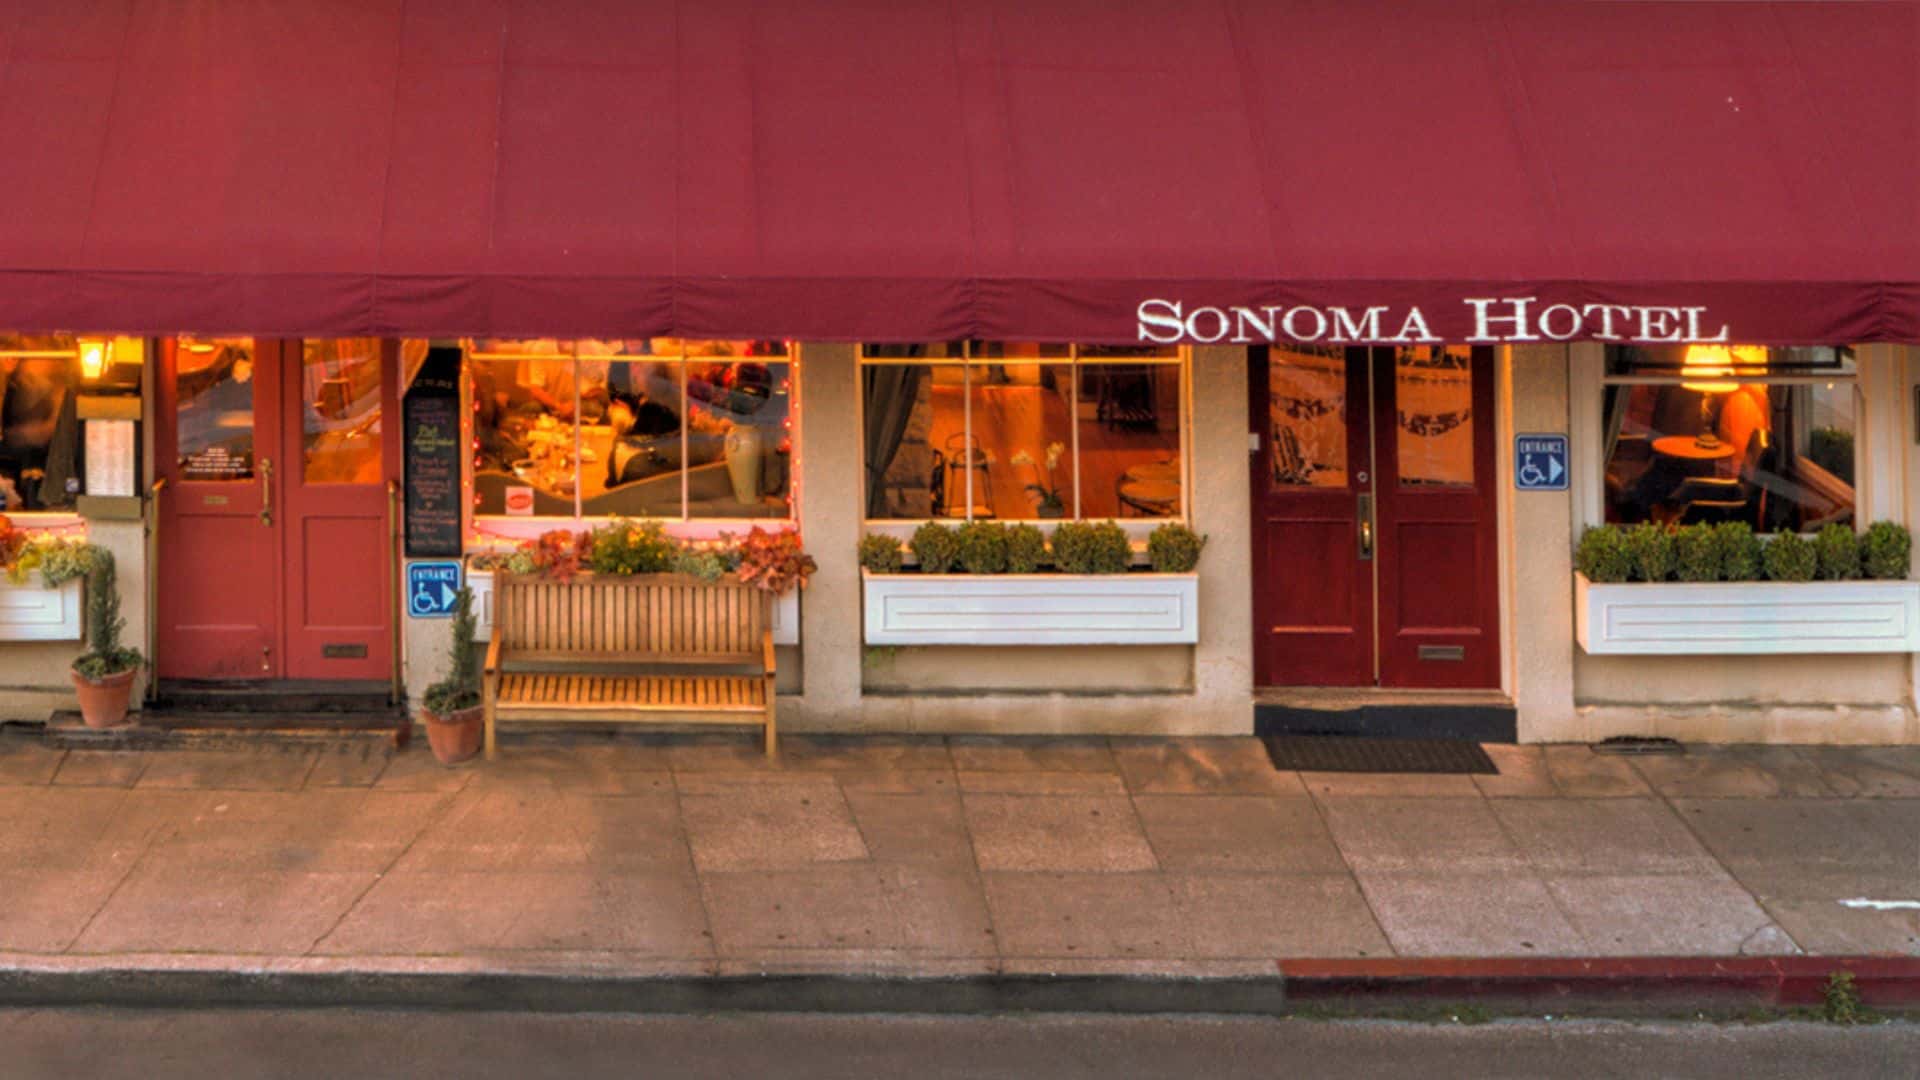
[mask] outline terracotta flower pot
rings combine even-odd
[[[74,670],[70,675],[78,696],[83,720],[87,727],[102,729],[117,727],[125,723],[129,709],[132,684],[138,669],[130,669],[94,680]]]
[[[472,758],[480,748],[483,731],[484,708],[478,705],[443,716],[422,709],[421,715],[426,725],[429,743],[437,760],[443,764],[456,764]]]

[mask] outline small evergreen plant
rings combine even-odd
[[[1018,574],[1035,573],[1046,558],[1046,542],[1044,534],[1036,527],[1028,524],[1017,524],[1007,527],[1007,572]]]
[[[1721,546],[1717,541],[1714,526],[1695,523],[1676,530],[1674,541],[1677,579],[1684,582],[1712,582],[1720,580],[1723,570]]]
[[[1184,525],[1169,522],[1156,528],[1148,537],[1148,559],[1153,571],[1160,573],[1186,573],[1195,569],[1207,539]]]
[[[977,521],[965,524],[958,531],[959,563],[968,574],[985,575],[1006,573],[1008,565],[1008,541],[1005,526],[997,522]]]
[[[86,679],[98,680],[137,668],[145,662],[140,651],[122,645],[121,638],[125,625],[117,588],[117,572],[111,553],[104,548],[90,547],[91,569],[87,576],[86,594],[88,651],[75,660],[72,669]]]
[[[1817,553],[1818,577],[1823,580],[1849,580],[1860,578],[1860,545],[1852,528],[1847,524],[1835,522],[1825,526],[1817,533],[1813,542]]]
[[[910,540],[909,545],[918,563],[921,573],[942,574],[949,572],[959,557],[959,540],[956,529],[938,522],[928,522],[918,527]]]
[[[867,534],[861,538],[858,548],[858,559],[861,566],[872,573],[897,574],[903,565],[902,544],[897,538],[884,534]]]
[[[1625,544],[1623,530],[1607,525],[1591,526],[1582,533],[1575,554],[1576,568],[1590,581],[1596,583],[1615,583],[1627,581],[1631,575],[1632,565]]]
[[[1624,547],[1632,580],[1647,582],[1664,582],[1672,576],[1675,560],[1672,530],[1655,522],[1644,522],[1627,529],[1624,536]]]
[[[1868,578],[1883,580],[1906,579],[1910,570],[1912,541],[1909,531],[1902,525],[1889,521],[1880,521],[1872,524],[1861,538],[1860,545],[1863,570]]]
[[[463,585],[457,596],[453,616],[449,675],[427,688],[422,697],[422,706],[428,712],[441,718],[480,705],[481,695],[474,646],[476,625],[471,606],[472,598],[471,590]]]
[[[1721,579],[1730,582],[1753,581],[1759,578],[1762,554],[1761,543],[1745,521],[1729,521],[1713,526],[1713,543],[1719,555]]]
[[[1813,580],[1817,570],[1817,555],[1813,544],[1796,533],[1782,531],[1766,544],[1763,555],[1765,573],[1768,580],[1784,582],[1804,582]]]

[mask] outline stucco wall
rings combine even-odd
[[[978,646],[872,648],[863,652],[864,686],[868,693],[999,691],[1027,694],[1051,692],[1092,693],[1192,692],[1193,647],[1185,646],[977,647]]]

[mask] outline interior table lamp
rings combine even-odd
[[[1735,355],[1728,346],[1695,344],[1687,347],[1681,370],[1683,388],[1697,392],[1701,395],[1700,412],[1700,428],[1694,444],[1702,450],[1717,450],[1721,444],[1714,427],[1712,403],[1715,395],[1734,392],[1740,384],[1726,379],[1734,374]]]

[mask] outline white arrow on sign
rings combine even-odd
[[[452,608],[457,598],[457,592],[449,587],[445,583],[441,583],[440,587],[442,592],[441,601],[441,606],[445,608]]]
[[[1550,456],[1548,463],[1548,483],[1557,483],[1563,474],[1564,470],[1557,457]]]

